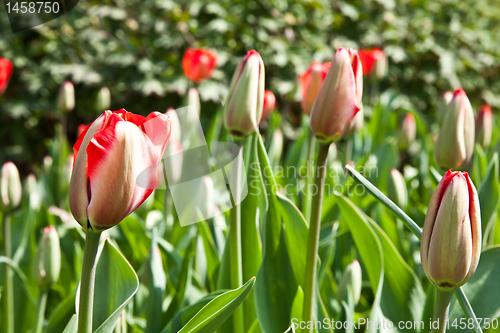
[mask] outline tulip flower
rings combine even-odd
[[[14,163],[10,162],[5,162],[0,171],[0,211],[7,212],[11,211],[19,206],[22,194],[22,187],[18,170]]]
[[[98,112],[102,112],[109,109],[111,100],[110,92],[109,88],[105,87],[102,87],[99,91],[97,95],[96,102],[96,109]]]
[[[310,122],[310,126],[313,133],[320,142],[330,142],[337,141],[346,136],[351,128],[350,123],[361,109],[362,105],[361,101],[363,84],[361,63],[356,50],[340,48],[336,53],[332,61],[330,70],[319,92],[311,112]]]
[[[406,208],[408,201],[408,194],[405,180],[403,176],[397,169],[393,168],[390,173],[389,178],[388,176],[387,191],[388,197],[397,205],[401,208]]]
[[[403,119],[402,123],[399,129],[398,138],[399,149],[403,150],[408,149],[415,140],[417,128],[416,127],[415,116],[411,113],[407,113]]]
[[[449,103],[450,103],[453,98],[453,93],[450,91],[445,91],[442,96],[440,100],[436,114],[437,123],[441,125],[445,114]]]
[[[325,63],[313,62],[307,70],[300,77],[300,85],[302,96],[301,104],[302,110],[306,115],[310,115],[314,103],[324,81],[330,69],[330,63]]]
[[[260,123],[264,122],[270,115],[275,109],[276,103],[276,97],[271,91],[267,90],[264,93],[263,111],[262,116]]]
[[[471,105],[463,89],[459,88],[454,93],[453,99],[448,106],[444,117],[442,126],[436,143],[435,152],[435,157],[438,164],[444,167],[455,168],[462,167],[470,161],[474,147],[474,117]]]
[[[85,131],[88,126],[89,125],[81,124],[79,126],[78,124],[77,131],[77,137],[78,137]]]
[[[359,51],[360,60],[362,64],[363,70],[363,74],[373,76],[379,79],[384,78],[387,74],[388,67],[387,64],[388,60],[386,54],[379,48],[375,48],[371,50],[364,49]]]
[[[13,66],[12,62],[8,59],[2,58],[0,58],[0,95],[2,95],[6,89],[13,70]]]
[[[364,121],[364,113],[363,109],[361,109],[350,122],[349,127],[350,127],[349,134],[358,131],[363,127]]]
[[[170,138],[171,124],[170,120],[166,115],[156,112],[151,113],[147,118],[133,114],[122,109],[118,111],[106,111],[87,128],[78,139],[74,147],[75,160],[69,190],[69,201],[72,214],[85,230],[91,229],[97,232],[107,229],[115,225],[131,213],[150,195],[157,184],[160,169],[155,167],[159,164]],[[143,176],[146,169],[147,188],[139,187],[136,182],[138,175]]]
[[[354,304],[355,305],[359,302],[362,286],[362,271],[359,263],[356,259],[352,263],[347,266],[338,287],[337,299],[340,303],[343,300],[347,301],[348,288],[349,286],[352,293]]]
[[[210,50],[205,49],[201,48],[194,49],[189,47],[185,52],[182,63],[184,72],[187,78],[195,82],[195,83],[199,83],[203,80],[210,78],[217,64],[217,57],[216,53]]]
[[[257,51],[253,50],[248,52],[237,68],[233,76],[227,99],[225,105],[223,119],[224,117],[224,124],[230,134],[236,137],[246,137],[255,131],[262,117],[264,94],[264,83],[265,71],[262,59]]]
[[[456,289],[464,284],[470,279],[478,264],[481,250],[481,221],[478,195],[474,186],[467,173],[457,171],[452,173],[451,169],[445,174],[432,195],[424,223],[420,250],[423,270],[432,283],[444,290]]]
[[[493,122],[493,118],[490,106],[488,105],[484,105],[480,108],[476,117],[476,121],[475,123],[476,127],[475,132],[475,142],[480,144],[484,149],[490,146],[491,141]]]
[[[65,81],[61,87],[58,98],[58,100],[57,104],[59,109],[64,112],[68,112],[74,109],[75,105],[75,92],[73,84],[69,81]]]
[[[58,280],[61,267],[61,253],[59,237],[57,232],[54,226],[49,226],[44,228],[43,235],[39,241],[37,250],[34,257],[32,268],[32,274],[33,278],[39,287],[43,289],[47,289]]]

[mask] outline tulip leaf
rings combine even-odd
[[[308,236],[308,231],[309,229],[304,217],[292,201],[286,197],[278,193],[277,196],[280,210],[283,219],[285,240],[290,258],[292,258],[291,263],[296,279],[299,285],[304,289],[304,282],[306,262],[306,251],[303,250],[307,248]]]
[[[291,261],[286,247],[279,202],[273,189],[276,189],[276,184],[260,134],[258,137],[258,155],[261,168],[267,172],[262,172],[268,195],[269,204],[263,228],[263,259],[257,277],[255,293],[255,298],[257,313],[261,327],[264,332],[284,332],[290,325],[292,304],[296,294],[298,287],[290,261]]]
[[[496,220],[497,212],[500,202],[499,168],[498,153],[495,152],[489,164],[478,190],[478,194],[480,203],[483,240],[483,247],[488,243],[488,238]]]
[[[215,290],[220,262],[214,240],[210,231],[210,229],[206,221],[202,221],[197,224],[198,230],[203,243],[204,250],[204,254],[206,258],[207,266],[207,273],[209,285],[211,290]]]
[[[0,264],[3,263],[10,266],[18,276],[22,282],[22,287],[26,293],[29,299],[33,306],[35,306],[37,302],[36,301],[34,296],[33,295],[33,287],[22,270],[18,265],[18,264],[11,259],[4,256],[0,256]]]
[[[146,316],[147,320],[146,333],[157,333],[160,329],[162,313],[163,298],[166,286],[166,275],[163,266],[161,255],[157,243],[158,236],[156,234],[156,229],[152,229],[151,246],[149,255],[149,259],[146,264],[146,268],[148,272],[150,279],[148,287],[149,287],[148,307]]]
[[[62,301],[53,311],[48,319],[48,323],[45,329],[45,333],[58,333],[62,331],[75,312],[75,301],[76,293],[72,293],[72,294]]]
[[[64,330],[63,333],[77,333],[77,329],[78,329],[77,325],[78,323],[76,314],[74,314],[69,321]]]
[[[138,289],[139,283],[137,275],[130,264],[111,242],[107,239],[104,243],[103,248],[98,261],[96,269],[93,318],[93,326],[98,328],[93,332],[98,333],[108,333],[112,331],[120,315],[126,306]]]
[[[500,278],[500,247],[494,247],[483,251],[476,271],[470,280],[462,287],[464,294],[468,297],[470,304],[478,318],[482,318],[483,321],[487,318],[490,318],[490,322],[495,318],[499,318],[500,316],[500,285],[498,282]],[[464,316],[458,303],[453,300],[450,311],[450,324],[457,318],[459,323]],[[451,326],[447,332],[462,332],[461,330]],[[483,322],[481,326],[485,327]]]
[[[227,290],[219,290],[200,299],[196,302],[184,308],[176,314],[165,328],[160,333],[176,333],[185,325],[204,307],[210,302],[217,297],[225,292]]]
[[[241,287],[238,289],[226,292],[216,297],[207,304],[195,315],[189,321],[178,333],[212,333],[238,308],[252,289],[255,282],[255,278],[252,278]]]

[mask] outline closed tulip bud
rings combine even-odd
[[[410,147],[413,142],[415,141],[417,129],[414,115],[411,113],[407,113],[404,118],[399,129],[398,138],[398,142],[400,150],[405,150]]]
[[[264,93],[264,81],[265,73],[264,64],[258,52],[254,50],[248,52],[237,68],[233,76],[228,96],[225,104],[224,113],[224,124],[230,134],[236,137],[245,137],[253,133],[257,128],[262,116]]]
[[[439,125],[441,125],[449,103],[450,103],[453,97],[453,93],[450,91],[445,91],[442,96],[439,103],[437,111],[437,121]]]
[[[275,109],[276,105],[276,97],[271,91],[267,90],[264,93],[263,111],[262,116],[260,123],[261,123],[267,120],[267,119],[270,115]]]
[[[361,100],[363,83],[361,63],[356,50],[340,48],[336,53],[332,61],[330,70],[319,92],[311,112],[310,125],[313,134],[322,142],[331,142],[340,140],[348,134],[350,129],[351,121],[361,109],[362,105]]]
[[[302,95],[301,104],[302,110],[306,115],[310,115],[314,103],[324,81],[330,69],[330,63],[326,63],[322,64],[318,62],[313,62],[307,70],[301,75],[300,80],[300,87]]]
[[[397,205],[401,208],[406,208],[408,201],[408,195],[407,188],[405,180],[403,176],[397,169],[393,168],[390,173],[389,178],[388,176],[387,191],[388,197]]]
[[[351,264],[349,264],[345,270],[338,288],[337,299],[340,303],[342,300],[347,301],[347,297],[349,289],[349,286],[352,293],[354,304],[355,305],[359,302],[362,286],[362,273],[360,265],[358,261],[354,260]]]
[[[423,270],[432,283],[441,289],[448,290],[456,289],[464,284],[469,280],[476,269],[479,260],[481,249],[481,224],[479,199],[475,188],[467,173],[457,171],[452,173],[451,169],[445,174],[432,195],[424,223],[420,250]]]
[[[68,112],[74,109],[75,105],[75,92],[73,84],[69,81],[65,81],[61,87],[58,98],[58,100],[57,104],[59,109],[64,112]]]
[[[25,198],[31,208],[36,210],[40,208],[42,200],[42,197],[39,190],[38,191],[38,186],[36,176],[32,173],[30,173],[26,178],[24,185],[23,197]]]
[[[491,140],[493,123],[493,118],[490,106],[488,105],[483,105],[479,110],[478,115],[477,113],[476,119],[475,142],[480,144],[484,148],[490,147]]]
[[[211,77],[213,72],[217,65],[217,57],[216,53],[210,50],[199,48],[195,49],[189,48],[185,52],[182,63],[184,72],[186,77],[196,83],[200,83],[202,81]]]
[[[97,95],[96,102],[96,109],[98,112],[102,112],[109,109],[111,100],[110,91],[107,87],[102,87],[99,91]]]
[[[115,225],[135,210],[152,192],[158,183],[161,170],[159,166],[170,137],[171,125],[170,119],[165,115],[158,112],[151,113],[147,118],[133,114],[123,109],[117,111],[106,111],[90,125],[78,139],[74,147],[75,162],[73,168],[69,191],[69,203],[72,214],[85,230],[90,228],[97,232],[107,229]],[[137,184],[139,175],[141,187]]]
[[[59,237],[57,232],[54,226],[49,226],[44,228],[43,234],[38,243],[38,247],[33,260],[32,269],[32,275],[34,280],[41,289],[49,289],[52,284],[56,283],[59,277],[61,266],[61,253]]]
[[[18,170],[14,163],[10,162],[10,161],[3,164],[0,173],[0,210],[4,212],[8,212],[18,207],[19,206],[22,194],[22,187],[20,178]]]
[[[61,177],[61,186],[63,191],[67,191],[69,187],[72,172],[74,161],[74,156],[73,154],[69,154],[69,155],[64,166],[62,170]]]
[[[12,63],[9,59],[1,58],[0,59],[0,95],[2,95],[5,91],[8,85],[12,72],[13,68],[13,64]]]
[[[442,126],[435,147],[435,157],[438,164],[443,167],[450,168],[456,168],[461,167],[468,163],[471,159],[474,147],[474,117],[471,105],[463,89],[459,88],[455,92],[452,100],[448,106],[444,117]]]

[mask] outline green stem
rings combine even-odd
[[[43,288],[40,292],[39,298],[37,306],[36,313],[35,327],[33,332],[36,333],[42,333],[43,324],[45,316],[45,311],[47,302],[48,294],[48,290],[44,289]]]
[[[5,265],[4,274],[4,286],[2,295],[3,305],[3,316],[5,324],[5,333],[14,333],[14,306],[13,283],[13,273],[12,269],[9,265]],[[4,246],[4,254],[7,258],[12,259],[11,233],[11,223],[10,218],[7,213],[3,213],[3,224]]]
[[[234,206],[230,212],[230,264],[231,270],[230,280],[232,290],[241,287],[243,278],[242,268],[241,227],[241,207],[240,203],[241,199],[240,193],[241,185],[241,171],[242,165],[240,155],[236,159],[231,172],[231,181],[234,190],[230,191],[234,200]],[[233,333],[243,333],[243,310],[241,305],[233,312]],[[241,140],[234,142],[240,146],[240,153],[242,157],[243,145],[245,141]]]
[[[302,208],[303,213],[306,220],[309,220],[311,211],[311,193],[310,188],[312,177],[313,175],[311,171],[313,168],[314,163],[313,162],[315,154],[316,140],[312,132],[308,129],[308,152],[306,164],[306,169],[307,175],[306,173],[305,195],[303,199]]]
[[[435,322],[439,323],[438,328],[432,327],[432,333],[446,333],[446,323],[447,321],[451,298],[453,294],[453,290],[449,291],[444,291],[437,287],[437,293],[436,304],[434,309],[433,326]]]
[[[89,228],[86,233],[86,237],[82,270],[80,288],[80,299],[78,315],[78,333],[92,333],[92,321],[93,309],[94,293],[95,277],[97,261],[97,254],[101,233],[95,233]]]
[[[305,322],[313,320],[313,307],[315,296],[316,276],[319,236],[320,230],[321,212],[323,196],[326,168],[326,164],[329,148],[329,144],[320,143],[316,167],[315,178],[314,184],[316,190],[312,198],[311,217],[309,226],[308,243],[307,247],[305,285],[304,294],[303,319]],[[308,330],[308,332],[312,332],[312,330]]]

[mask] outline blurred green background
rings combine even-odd
[[[282,0],[242,1],[193,1],[143,0],[89,1],[81,0],[75,9],[58,19],[27,31],[12,34],[4,5],[0,7],[0,56],[14,61],[14,70],[9,87],[0,100],[0,160],[14,160],[24,174],[41,163],[48,150],[49,142],[62,115],[56,108],[57,93],[62,82],[69,80],[75,84],[77,108],[68,116],[68,135],[71,143],[76,140],[76,129],[79,124],[88,124],[104,110],[96,110],[95,99],[100,86],[108,86],[111,92],[111,109],[125,108],[129,111],[145,115],[155,110],[164,111],[169,107],[181,107],[186,90],[192,84],[185,79],[181,63],[184,50],[191,45],[213,49],[219,56],[219,66],[212,79],[198,86],[202,101],[202,121],[206,122],[221,107],[231,75],[241,57],[251,48],[259,51],[266,65],[266,87],[276,94],[280,111],[290,121],[301,111],[295,97],[296,75],[302,73],[312,61],[330,61],[335,50],[340,47],[366,48],[381,47],[388,55],[390,64],[389,75],[380,84],[380,91],[391,89],[398,94],[399,106],[410,106],[432,117],[442,91],[463,86],[475,109],[486,102],[495,107],[500,106],[500,83],[496,80],[500,66],[500,8],[495,0],[393,1],[389,0],[323,1],[286,1]],[[370,87],[367,82],[365,89],[368,96]]]

